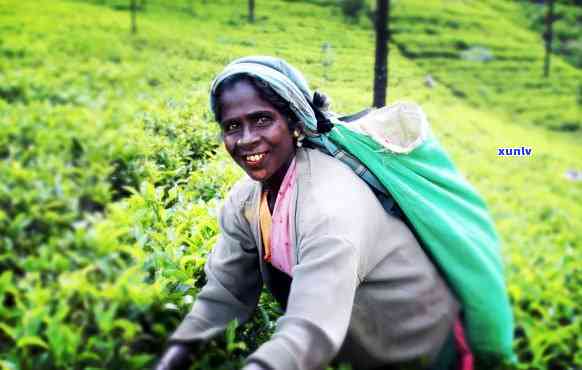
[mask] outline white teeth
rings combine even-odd
[[[247,156],[246,155],[245,160],[252,162],[256,162],[263,158],[265,154],[263,152],[262,154],[258,154]]]

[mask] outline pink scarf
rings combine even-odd
[[[294,248],[291,241],[291,231],[290,212],[292,205],[292,195],[295,188],[296,178],[296,160],[293,159],[281,184],[276,200],[273,212],[270,233],[270,250],[271,252],[270,261],[274,267],[292,276],[293,261],[292,258],[292,252]]]

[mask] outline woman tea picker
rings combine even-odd
[[[192,309],[170,339],[170,345],[157,366],[158,370],[187,368],[198,345],[222,333],[232,319],[246,322],[255,310],[263,282],[285,310],[272,337],[247,358],[244,369],[300,370],[323,369],[330,363],[350,363],[353,369],[421,368],[434,369],[472,369],[472,355],[464,335],[464,308],[458,302],[457,294],[426,253],[409,227],[410,221],[386,211],[387,198],[365,182],[347,165],[325,152],[337,155],[337,145],[342,139],[333,139],[332,133],[348,140],[348,131],[337,133],[340,123],[334,115],[321,111],[325,99],[316,94],[314,100],[302,75],[282,59],[267,57],[250,57],[234,61],[214,80],[211,89],[211,106],[222,129],[225,148],[234,160],[249,175],[233,187],[220,213],[220,236],[205,265],[207,283],[198,295]],[[320,133],[330,129],[330,119],[335,125],[328,134]],[[469,257],[470,269],[478,269]]]

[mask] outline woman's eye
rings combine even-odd
[[[264,126],[269,125],[272,121],[269,117],[263,116],[258,118],[257,123],[260,126]]]
[[[224,127],[224,131],[227,132],[231,132],[239,128],[239,124],[235,122],[236,123],[227,123]]]

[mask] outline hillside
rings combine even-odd
[[[579,131],[582,127],[582,94],[580,90],[582,73],[558,57],[553,57],[549,79],[543,78],[544,47],[539,34],[518,26],[527,23],[521,7],[512,2],[484,1],[477,4],[467,3],[451,6],[445,2],[408,1],[398,5],[394,11],[395,28],[395,42],[402,54],[414,61],[437,80],[443,83],[457,96],[483,110],[511,113],[513,120],[522,121],[560,131]]]
[[[221,199],[241,174],[219,144],[218,130],[208,111],[207,93],[210,79],[231,59],[250,54],[280,55],[306,73],[312,87],[330,94],[337,112],[353,112],[371,104],[374,36],[367,20],[346,23],[338,8],[324,1],[257,1],[257,23],[246,23],[246,2],[221,0],[195,3],[194,14],[188,4],[151,0],[138,16],[138,34],[130,35],[125,1],[1,0],[0,17],[0,369],[52,369],[73,368],[140,369],[153,363],[167,337],[188,310],[204,279],[202,265],[217,236],[216,213]],[[509,290],[517,323],[515,369],[572,369],[582,366],[580,346],[582,292],[579,266],[582,244],[582,182],[569,181],[564,174],[570,170],[582,171],[580,83],[582,72],[555,56],[550,79],[541,77],[543,50],[538,35],[527,28],[518,5],[504,1],[461,2],[408,0],[397,2],[394,12],[395,45],[390,49],[390,100],[415,100],[425,108],[435,133],[465,175],[486,198],[502,238]],[[194,368],[207,369],[232,368],[270,334],[279,311],[266,295],[252,324],[244,329],[230,329],[223,342],[210,345]],[[499,157],[497,148],[531,146],[532,157]],[[431,88],[426,83],[428,74],[435,81]]]

